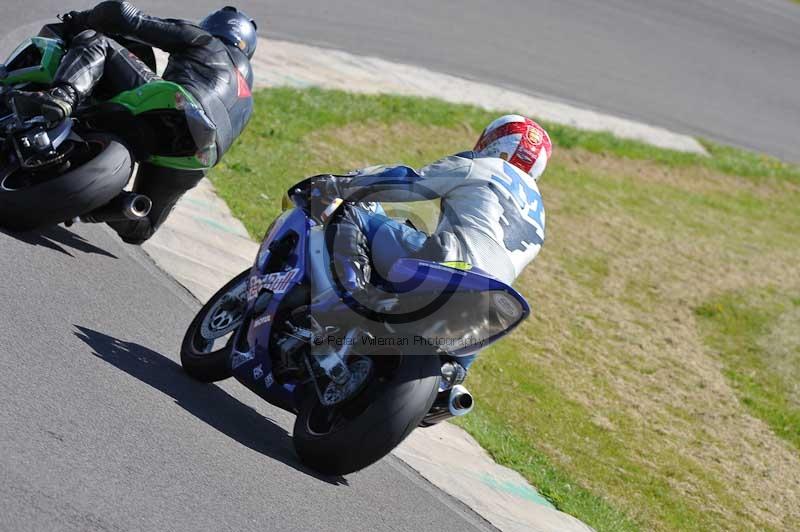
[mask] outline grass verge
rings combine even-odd
[[[724,294],[694,309],[709,342],[721,355],[727,375],[739,394],[743,403],[751,413],[767,422],[773,431],[800,450],[800,339],[800,293],[787,293],[777,288],[768,288]]]
[[[513,336],[482,355],[469,376],[479,407],[461,423],[500,462],[519,470],[559,507],[600,530],[797,529],[800,525],[800,455],[796,446],[799,400],[795,377],[799,358],[797,337],[785,331],[800,331],[800,316],[794,302],[800,291],[800,169],[769,158],[707,143],[711,157],[684,154],[548,123],[555,147],[553,160],[541,183],[548,219],[548,238],[542,254],[515,284],[533,304],[534,314]],[[220,193],[256,239],[279,211],[280,197],[293,182],[316,173],[339,172],[376,163],[403,162],[416,166],[471,146],[480,131],[496,115],[476,108],[417,98],[353,95],[335,91],[275,89],[257,93],[255,116],[247,131],[211,176]]]

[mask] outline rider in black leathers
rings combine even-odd
[[[41,115],[53,123],[70,115],[79,102],[97,88],[114,94],[137,87],[158,76],[137,57],[110,36],[119,36],[158,48],[171,54],[162,78],[180,84],[195,97],[216,129],[217,162],[244,129],[251,115],[253,106],[251,92],[253,77],[250,61],[257,45],[256,23],[242,12],[229,6],[212,13],[197,25],[183,20],[165,19],[144,15],[128,2],[105,1],[86,11],[69,13],[64,20],[69,33],[74,36],[57,72],[51,90],[39,92],[16,92],[13,100],[22,117]],[[149,216],[143,220],[109,223],[127,243],[140,244],[150,238],[167,217],[179,198],[202,179],[204,172],[193,170],[175,170],[144,163],[139,166],[133,191],[149,196],[153,203]]]

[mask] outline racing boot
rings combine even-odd
[[[76,91],[68,85],[61,85],[45,91],[30,92],[24,91],[15,91],[12,96],[19,118],[23,120],[28,120],[37,116],[43,116],[47,122],[52,124],[60,122],[70,115],[78,102],[78,96]]]

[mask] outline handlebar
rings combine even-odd
[[[329,221],[336,211],[343,205],[349,202],[339,197],[333,197],[320,191],[325,187],[325,182],[335,176],[327,174],[321,174],[304,179],[290,188],[282,203],[284,209],[290,208],[293,204],[304,211],[318,223],[324,224]]]

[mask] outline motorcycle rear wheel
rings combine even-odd
[[[16,231],[26,231],[58,224],[67,221],[105,205],[120,193],[129,181],[134,169],[131,153],[119,140],[101,133],[83,134],[84,144],[70,141],[72,150],[59,168],[49,168],[34,172],[5,165],[0,168],[0,227]]]
[[[295,422],[293,434],[294,447],[302,462],[321,473],[329,475],[344,475],[360,470],[380,460],[405,439],[419,424],[430,408],[437,395],[441,373],[441,362],[435,354],[399,355],[380,355],[372,357],[376,374],[372,375],[366,389],[353,399],[340,405],[329,407],[323,406],[312,389],[302,406]],[[393,367],[381,372],[380,368],[387,365],[388,357],[394,357]]]

